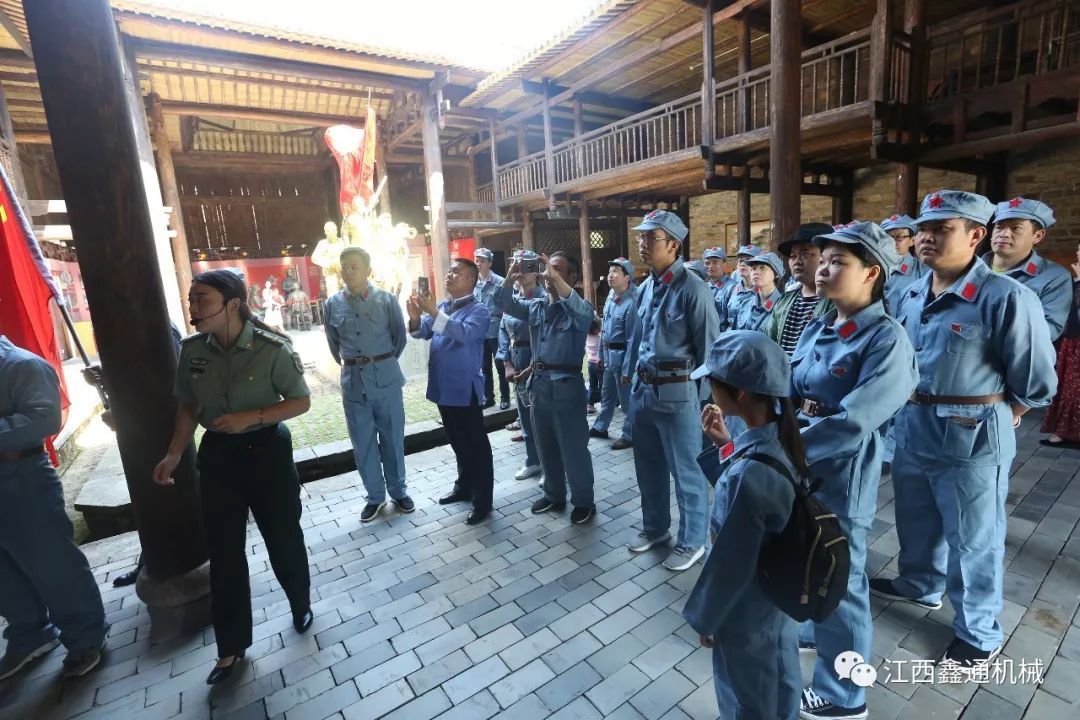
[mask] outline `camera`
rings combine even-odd
[[[540,259],[524,259],[520,261],[518,269],[520,273],[525,274],[540,273]]]

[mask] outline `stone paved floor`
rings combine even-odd
[[[112,627],[104,667],[80,681],[62,683],[57,672],[63,655],[57,650],[19,678],[0,685],[0,718],[274,718],[297,719],[444,718],[715,718],[718,713],[710,678],[710,657],[678,615],[698,571],[675,575],[661,567],[661,553],[630,558],[623,546],[641,522],[630,452],[612,453],[606,442],[593,441],[599,514],[591,527],[569,527],[567,516],[529,515],[535,483],[509,480],[524,451],[502,430],[491,435],[496,456],[496,517],[478,528],[464,526],[465,506],[439,507],[434,501],[453,477],[451,452],[445,447],[406,458],[418,512],[361,527],[357,517],[362,501],[354,474],[307,485],[304,523],[312,566],[315,625],[305,637],[294,634],[284,597],[268,569],[262,539],[251,526],[250,556],[256,625],[248,662],[232,682],[211,690],[203,682],[216,653],[211,630],[177,642],[150,647],[148,617],[131,588],[112,589],[110,579],[132,567],[139,550],[132,534],[85,547],[101,586]],[[1080,453],[1038,447],[1037,417],[1025,421],[1010,494],[1005,607],[1000,617],[1010,636],[1003,655],[1011,661],[1042,661],[1046,682],[926,683],[885,682],[887,658],[909,681],[917,659],[936,657],[950,640],[950,609],[929,613],[875,601],[874,662],[881,680],[870,692],[871,718],[1070,719],[1080,718],[1080,502]],[[870,555],[871,573],[894,573],[897,549],[891,484],[882,484]]]

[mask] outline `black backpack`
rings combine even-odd
[[[796,492],[790,517],[784,529],[764,542],[759,552],[757,578],[767,596],[786,614],[795,620],[821,622],[835,610],[847,591],[850,560],[848,541],[842,530],[837,516],[813,496],[819,483],[796,482],[786,466],[771,456],[755,453],[743,458],[769,466],[791,482]]]

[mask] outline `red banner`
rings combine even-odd
[[[16,202],[13,188],[5,170],[0,166],[0,298],[0,330],[14,344],[40,356],[51,364],[59,377],[62,415],[62,421],[66,421],[68,409],[70,405],[61,360],[49,307],[50,300],[62,303],[62,297],[52,278],[25,214]],[[48,438],[45,443],[53,463],[57,465],[58,461],[53,442],[54,438]]]
[[[352,211],[355,198],[360,197],[368,201],[375,192],[374,182],[376,131],[377,120],[374,108],[369,106],[367,112],[363,129],[345,125],[332,126],[325,131],[324,140],[338,163],[340,174],[339,200],[343,218]]]

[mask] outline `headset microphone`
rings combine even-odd
[[[223,307],[216,312],[204,317],[192,317],[190,320],[190,325],[195,326],[204,320],[211,318],[225,311],[227,306],[228,305],[223,305]]]

